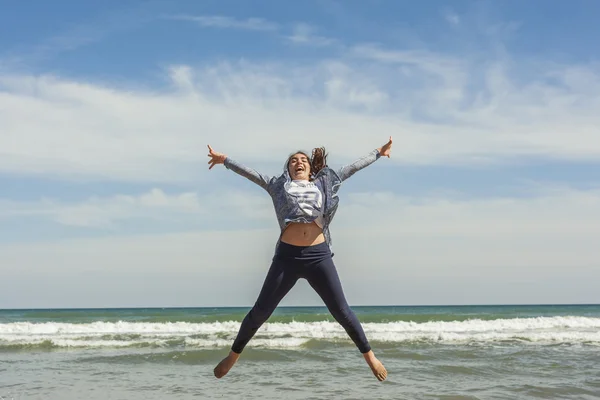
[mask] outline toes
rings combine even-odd
[[[387,371],[382,364],[382,369],[381,369],[377,372],[376,376],[380,382],[386,379],[387,377]]]

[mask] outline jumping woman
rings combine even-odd
[[[387,376],[386,369],[373,353],[360,323],[346,301],[331,253],[329,226],[336,211],[339,200],[337,194],[341,183],[358,171],[368,166],[383,156],[390,156],[392,141],[391,137],[386,144],[354,162],[336,171],[327,167],[325,148],[314,148],[312,156],[300,151],[291,155],[285,164],[283,174],[277,177],[269,177],[244,166],[221,153],[216,152],[208,145],[210,170],[215,165],[220,164],[262,187],[271,196],[281,231],[273,260],[257,300],[242,322],[229,354],[214,368],[214,374],[218,379],[227,374],[237,361],[244,348],[260,327],[270,316],[280,302],[300,278],[305,278],[321,298],[336,321],[343,327],[360,351],[377,379],[383,381]]]

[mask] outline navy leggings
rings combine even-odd
[[[330,249],[326,242],[312,246],[294,246],[286,243],[280,242],[272,263],[256,302],[244,319],[231,349],[236,353],[241,353],[244,348],[260,327],[270,316],[279,303],[295,284],[299,278],[305,278],[321,298],[336,321],[342,325],[362,354],[371,350],[363,330],[357,318],[347,303],[342,288],[332,257]]]

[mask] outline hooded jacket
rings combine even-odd
[[[368,166],[380,158],[380,153],[375,149],[363,157],[348,165],[343,166],[338,170],[334,170],[326,166],[318,172],[312,181],[321,191],[323,195],[323,233],[327,243],[331,247],[332,243],[329,226],[337,210],[339,199],[337,193],[342,183],[358,171]],[[287,162],[281,175],[272,177],[262,174],[227,157],[224,162],[225,167],[250,180],[265,189],[272,199],[279,225],[281,230],[280,238],[289,222],[285,221],[286,216],[295,214],[299,207],[297,200],[286,191],[286,183],[291,183]],[[316,217],[303,218],[302,222],[311,223]]]

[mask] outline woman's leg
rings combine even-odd
[[[363,354],[369,352],[371,349],[362,327],[355,314],[349,306],[346,300],[339,277],[332,258],[328,257],[310,269],[306,276],[308,282],[321,298],[334,318],[344,328],[359,350]]]
[[[260,327],[270,316],[280,302],[296,283],[298,278],[291,268],[286,268],[286,265],[280,260],[274,259],[270,269],[266,277],[256,302],[253,307],[248,313],[243,320],[236,338],[232,346],[232,352],[241,353],[248,342],[255,334]]]
[[[355,314],[349,306],[345,298],[340,280],[332,258],[328,257],[313,266],[307,268],[306,278],[309,283],[321,298],[334,318],[346,331],[364,357],[377,379],[381,381],[387,378],[387,372],[384,367],[374,355],[369,344],[362,327]]]
[[[288,293],[295,284],[298,278],[292,268],[286,268],[285,262],[280,259],[274,258],[257,300],[242,322],[236,338],[232,346],[229,355],[218,364],[214,369],[214,373],[217,378],[220,378],[226,374],[236,362],[244,348],[260,327],[270,316],[284,296]]]

